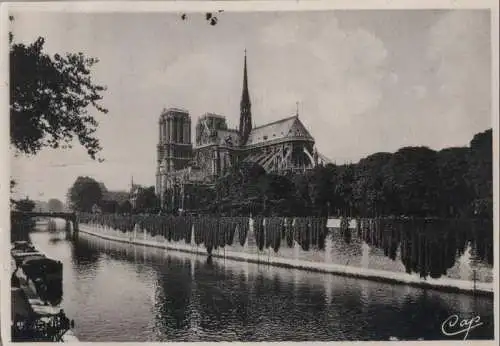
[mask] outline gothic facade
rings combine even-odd
[[[191,118],[187,110],[176,108],[164,109],[159,120],[159,142],[157,149],[156,191],[161,200],[162,207],[170,209],[190,209],[186,202],[188,191],[194,186],[211,186],[217,177],[221,176],[228,168],[239,162],[255,162],[262,166],[266,171],[280,174],[296,170],[310,169],[324,160],[315,150],[314,139],[300,120],[298,114],[257,127],[252,126],[251,102],[248,86],[247,63],[245,55],[243,77],[243,86],[240,107],[240,120],[238,129],[229,129],[225,117],[217,114],[206,113],[199,117],[195,127],[195,147],[191,141]]]

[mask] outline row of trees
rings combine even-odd
[[[258,165],[244,164],[236,167],[226,175],[217,181],[215,198],[210,201],[205,201],[209,210],[225,213],[302,215],[307,214],[365,216],[397,216],[444,217],[477,216],[492,217],[492,156],[492,129],[474,136],[468,147],[447,148],[440,151],[435,151],[426,147],[405,147],[394,153],[377,153],[360,160],[357,164],[320,166],[303,174],[284,176],[268,174]]]
[[[83,212],[93,212],[97,206],[103,213],[157,213],[159,210],[159,202],[156,196],[154,187],[138,188],[135,197],[135,205],[133,206],[128,195],[126,199],[120,201],[107,197],[108,191],[104,184],[100,183],[91,177],[86,177],[79,176],[69,190],[67,195],[70,206],[72,210]]]
[[[356,164],[319,166],[312,170],[300,174],[280,175],[266,172],[261,166],[251,163],[240,163],[216,181],[215,188],[196,186],[185,189],[183,207],[203,213],[214,213],[224,215],[286,215],[301,216],[312,215],[365,216],[466,217],[492,217],[492,131],[488,130],[474,136],[468,147],[449,148],[437,151],[424,147],[405,147],[394,153],[376,153],[361,160]],[[126,201],[119,205],[115,202],[103,199],[102,184],[89,177],[79,177],[70,190],[70,200],[74,210],[90,212],[93,205],[99,205],[103,212],[122,213],[137,212],[158,213],[159,203],[153,187],[138,191],[135,209]],[[177,194],[172,200],[181,199]]]

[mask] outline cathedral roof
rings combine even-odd
[[[225,119],[226,118],[222,115],[214,113],[208,112],[204,113],[201,117],[200,115],[200,118],[205,118],[209,117]]]
[[[263,143],[269,141],[283,139],[287,137],[302,137],[310,140],[314,140],[313,138],[302,123],[297,115],[286,118],[260,126],[252,129],[248,138],[247,145],[253,145]]]
[[[170,107],[162,110],[164,114],[172,112],[181,113],[189,113],[187,109],[178,107]]]

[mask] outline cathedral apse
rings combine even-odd
[[[262,166],[268,173],[285,174],[295,171],[304,171],[329,161],[316,151],[314,138],[301,121],[298,113],[273,122],[254,127],[252,120],[251,102],[248,79],[247,58],[245,52],[243,71],[243,82],[240,106],[239,129],[228,128],[226,117],[213,113],[205,113],[198,118],[195,126],[194,147],[191,141],[191,116],[187,110],[179,108],[164,109],[159,119],[159,141],[157,153],[156,193],[160,197],[162,208],[187,210],[192,208],[185,203],[189,198],[185,195],[193,195],[187,191],[213,188],[214,183],[225,171],[239,162],[252,162]]]

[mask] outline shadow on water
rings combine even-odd
[[[137,312],[135,319],[153,320],[152,324],[147,322],[150,336],[142,341],[297,341],[386,340],[393,336],[403,339],[451,339],[441,334],[441,323],[452,314],[457,313],[464,317],[479,313],[486,325],[471,332],[468,339],[487,339],[493,337],[493,316],[491,299],[457,294],[442,293],[401,286],[299,271],[187,254],[105,241],[91,237],[83,237],[74,245],[73,262],[83,265],[99,259],[99,253],[109,261],[107,270],[112,270],[119,263],[128,263],[132,271],[138,272],[143,265],[154,271],[154,276],[142,284],[152,288],[152,314],[142,316]],[[110,334],[101,341],[119,341],[126,337],[127,327],[121,324],[115,334]],[[109,288],[116,295],[120,294],[110,281]],[[134,309],[133,303],[129,302],[126,308]],[[464,337],[460,335],[452,338],[458,340]],[[122,301],[130,301],[124,296]]]
[[[81,240],[78,238],[73,238],[69,237],[71,238],[64,240],[65,244],[69,244],[69,248],[71,256],[71,263],[69,263],[74,270],[81,275],[94,275],[91,273],[95,272],[99,262],[102,257],[102,252],[92,247],[86,246],[85,240]]]

